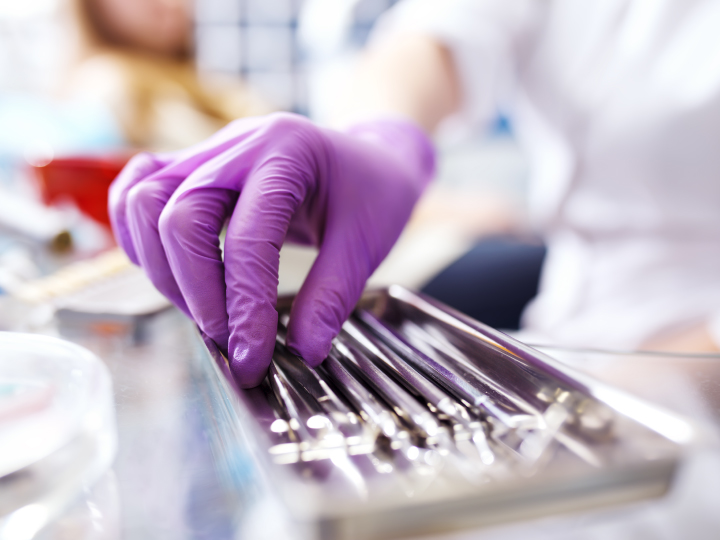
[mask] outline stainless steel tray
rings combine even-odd
[[[598,382],[509,337],[428,298],[395,285],[386,290],[366,294],[322,367],[312,371],[279,345],[268,378],[259,389],[239,390],[230,376],[227,361],[209,339],[203,337],[207,351],[202,364],[214,396],[214,414],[223,417],[221,439],[226,452],[251,456],[256,471],[275,492],[306,537],[328,539],[398,538],[471,528],[506,521],[590,508],[662,495],[667,489],[684,450],[696,434],[690,422]],[[279,300],[281,322],[286,319],[293,298]]]

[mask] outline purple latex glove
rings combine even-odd
[[[319,254],[292,307],[287,339],[289,347],[314,367],[326,357],[333,339],[359,299],[365,283],[398,238],[418,198],[434,173],[434,150],[423,130],[406,120],[386,119],[356,125],[343,132],[320,128],[302,116],[285,113],[235,121],[209,139],[189,149],[167,154],[141,154],[133,158],[110,188],[110,216],[117,240],[133,262],[143,267],[156,287],[201,327],[228,354],[232,371],[241,387],[251,387],[260,383],[270,362],[274,346],[278,317],[276,310],[279,252],[284,241],[319,246]],[[217,237],[227,222],[223,263]]]

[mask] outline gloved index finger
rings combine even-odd
[[[288,160],[276,158],[265,163],[249,175],[229,222],[225,242],[225,277],[230,336],[229,345],[230,364],[237,381],[243,387],[254,387],[261,382],[269,365],[274,347],[278,318],[276,309],[278,278],[279,252],[287,233],[290,221],[305,198],[312,180],[301,175],[297,166]]]
[[[227,351],[229,338],[226,304],[225,273],[219,245],[219,237],[226,220],[231,214],[247,174],[247,147],[242,144],[236,144],[231,148],[209,159],[192,172],[175,191],[163,210],[158,223],[159,238],[153,250],[156,263],[149,273],[161,274],[166,267],[172,272],[172,278],[181,294],[190,314],[200,327],[223,351]],[[154,240],[149,233],[149,243]]]

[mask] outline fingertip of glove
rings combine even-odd
[[[244,389],[249,389],[254,388],[260,385],[265,377],[267,373],[267,367],[260,373],[254,374],[253,376],[249,376],[244,370],[239,372],[234,370],[232,371],[235,381],[239,388]]]
[[[260,327],[250,328],[234,328],[230,335],[229,346],[230,355],[228,356],[230,367],[236,382],[242,388],[251,388],[260,384],[264,378],[271,361],[275,344],[275,332],[266,331],[269,326],[260,325]],[[276,328],[277,321],[272,328]]]
[[[321,364],[328,355],[331,348],[334,335],[328,335],[327,337],[315,336],[304,340],[302,336],[298,338],[294,335],[288,329],[287,347],[294,354],[298,356],[308,365],[314,368]]]
[[[335,316],[334,310],[328,308],[325,303],[318,302],[304,303],[296,300],[292,308],[287,334],[287,346],[295,354],[301,358],[311,367],[316,367],[327,357],[332,346],[332,341],[339,332],[341,323],[339,316]]]
[[[230,369],[235,381],[240,388],[247,389],[256,387],[261,384],[267,373],[269,363],[247,361],[247,359],[237,360],[237,349],[229,359]]]

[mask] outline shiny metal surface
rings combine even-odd
[[[234,405],[222,396],[232,387],[206,368],[204,348],[198,347],[192,324],[177,312],[171,311],[140,321],[134,332],[98,334],[98,325],[65,336],[91,349],[106,362],[113,375],[118,418],[119,450],[112,474],[81,499],[45,538],[210,539],[306,539],[311,531],[291,521],[284,506],[268,487],[277,480],[289,480],[287,496],[298,496],[296,504],[309,512],[316,510],[304,491],[280,473],[270,477],[254,464],[255,455],[254,434],[241,431],[232,413]],[[666,538],[713,539],[720,528],[720,516],[716,511],[720,501],[720,449],[716,444],[720,423],[720,357],[691,357],[546,349],[552,356],[572,365],[575,373],[588,373],[603,381],[707,425],[707,442],[689,456],[667,494],[661,498],[580,512],[570,504],[558,509],[571,514],[549,517],[528,516],[527,521],[455,533],[443,533],[426,526],[423,538],[451,540],[565,539]],[[277,409],[267,404],[263,388],[247,392],[245,420],[252,418],[263,432],[272,434],[271,444],[289,442]],[[602,411],[584,428],[601,436],[604,432]],[[598,493],[599,502],[622,502]],[[502,515],[502,504],[491,509]],[[267,429],[276,421],[277,432]]]
[[[374,447],[360,457],[347,451],[350,445],[333,435],[331,445],[324,436],[338,433],[320,402],[310,405],[311,394],[303,398],[296,382],[282,376],[283,364],[293,360],[285,357],[271,369],[269,382],[291,423],[301,450],[290,468],[272,461],[275,448],[249,413],[245,393],[237,390],[227,375],[227,362],[208,341],[210,378],[217,377],[225,387],[230,416],[236,415],[239,430],[251,434],[256,463],[269,476],[284,507],[310,538],[397,538],[427,532],[461,530],[481,525],[661,495],[666,490],[685,445],[691,441],[695,428],[679,416],[660,411],[622,392],[595,381],[504,336],[398,287],[367,301],[356,324],[362,326],[414,368],[426,374],[447,395],[462,401],[471,418],[488,426],[485,441],[474,432],[475,460],[450,436],[443,442],[442,431],[454,423],[413,397],[391,377],[398,374],[361,340],[351,327],[335,341],[332,354],[316,373],[346,398],[363,422],[378,432]],[[320,418],[323,434],[311,435],[307,429]],[[424,326],[425,343],[418,343],[417,328]],[[345,459],[339,467],[327,452]],[[440,421],[429,428],[427,417]],[[370,468],[352,458],[370,461]],[[436,440],[427,431],[438,431]],[[487,467],[482,473],[473,464]]]

